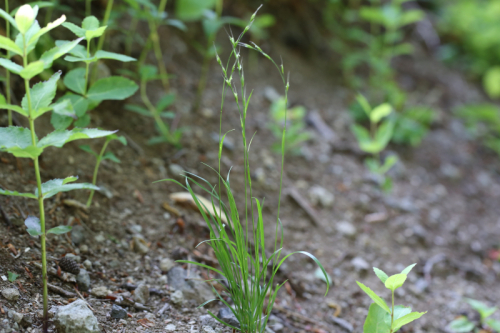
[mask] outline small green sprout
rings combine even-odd
[[[98,172],[101,161],[106,160],[106,159],[116,163],[122,163],[112,152],[106,152],[107,147],[110,142],[115,140],[120,142],[124,145],[127,145],[127,139],[123,136],[119,136],[113,133],[105,137],[105,141],[98,155],[89,145],[83,145],[79,146],[83,151],[87,152],[96,157],[96,164],[94,169],[92,185],[96,186]],[[95,190],[92,189],[90,193],[89,197],[87,201],[87,207],[90,207],[92,203],[92,200]]]
[[[0,65],[24,79],[25,95],[21,101],[21,105],[4,104],[0,104],[0,109],[8,109],[14,111],[27,118],[29,124],[29,128],[11,126],[0,128],[0,151],[11,153],[18,158],[30,158],[33,162],[37,187],[32,193],[21,193],[0,188],[0,195],[13,196],[19,196],[36,200],[39,208],[39,217],[29,216],[25,221],[25,225],[29,234],[34,237],[40,237],[42,261],[43,307],[44,316],[43,321],[43,332],[48,332],[48,312],[47,261],[46,238],[48,234],[63,234],[71,230],[70,226],[57,226],[46,230],[44,201],[60,192],[82,189],[99,189],[95,186],[87,183],[74,183],[78,178],[73,176],[60,179],[55,179],[42,183],[39,160],[40,156],[46,148],[51,147],[61,148],[66,143],[80,139],[89,139],[107,136],[115,132],[90,129],[75,128],[69,131],[60,129],[50,133],[41,139],[36,138],[35,121],[44,114],[48,112],[71,118],[75,116],[72,100],[68,98],[62,98],[55,103],[53,102],[61,72],[56,72],[46,81],[38,83],[30,88],[30,81],[45,70],[50,68],[55,60],[72,51],[84,37],[71,41],[61,41],[54,47],[45,51],[38,60],[30,61],[33,57],[29,55],[36,47],[40,37],[62,24],[67,19],[64,15],[41,29],[36,18],[39,6],[23,5],[17,11],[14,18],[0,8],[0,15],[10,23],[19,32],[14,41],[8,37],[0,36],[0,48],[12,52],[13,56],[21,60],[22,65],[5,58],[0,58]]]
[[[274,143],[272,147],[273,150],[279,153],[281,150],[281,139],[283,126],[286,118],[287,120],[287,127],[285,152],[297,155],[300,154],[300,149],[302,144],[310,139],[310,133],[306,132],[304,119],[306,115],[306,109],[301,106],[296,106],[287,110],[286,107],[286,100],[284,97],[280,97],[271,104],[270,111],[271,121],[268,126],[275,138],[278,142]]]
[[[412,308],[400,305],[395,306],[395,301],[394,294],[395,290],[403,286],[409,273],[416,264],[412,264],[403,270],[401,273],[390,276],[378,268],[373,268],[375,273],[387,289],[391,290],[392,300],[390,308],[384,300],[368,287],[357,281],[358,286],[375,302],[370,305],[368,314],[363,327],[363,333],[393,333],[397,331],[403,326],[423,316],[426,312],[412,312]]]
[[[479,331],[482,329],[488,330],[488,328],[496,332],[500,332],[500,320],[496,320],[488,317],[493,315],[498,309],[497,307],[489,307],[484,303],[473,299],[465,298],[464,300],[475,310],[480,314],[480,320],[479,327],[476,327],[476,324],[468,319],[466,316],[461,316],[451,322],[448,326],[449,330],[456,333],[465,333],[475,331]]]
[[[7,272],[8,276],[8,281],[12,283],[14,283],[17,279],[19,276],[19,275],[13,272],[9,271]]]
[[[392,188],[392,180],[385,175],[390,169],[398,161],[397,157],[393,155],[389,156],[381,163],[380,158],[380,153],[386,148],[392,137],[394,128],[394,121],[390,116],[393,111],[391,105],[385,103],[373,108],[369,104],[365,97],[360,94],[357,97],[358,102],[368,117],[370,122],[370,129],[368,130],[364,127],[358,124],[353,124],[351,128],[358,142],[360,149],[372,155],[372,157],[365,159],[365,164],[371,172],[384,176],[384,181],[382,188],[387,191]]]

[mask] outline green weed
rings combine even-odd
[[[457,111],[457,115],[464,120],[465,124],[470,135],[474,138],[482,140],[483,144],[494,151],[500,156],[500,109],[496,106],[492,104],[479,104],[477,105],[469,105],[461,107]]]
[[[44,114],[51,111],[59,115],[67,117],[76,117],[70,97],[53,103],[57,87],[57,82],[62,73],[57,72],[47,81],[38,83],[30,88],[30,80],[45,70],[50,68],[55,60],[73,50],[84,37],[71,41],[59,42],[52,48],[43,53],[39,60],[29,62],[29,53],[33,51],[40,37],[62,24],[66,19],[64,15],[42,29],[35,19],[38,13],[38,6],[23,5],[17,12],[14,18],[0,8],[0,15],[10,23],[19,32],[14,41],[7,37],[0,37],[0,48],[10,51],[14,56],[22,60],[22,66],[8,59],[0,59],[0,65],[24,79],[25,93],[20,106],[9,104],[1,104],[0,108],[12,110],[27,118],[29,122],[29,128],[9,126],[0,128],[0,151],[8,152],[19,158],[29,158],[33,161],[37,187],[33,193],[21,193],[0,188],[0,195],[17,196],[38,200],[40,218],[30,215],[25,221],[28,233],[32,236],[41,238],[44,319],[43,330],[47,333],[48,325],[48,302],[47,279],[46,250],[46,238],[48,234],[63,234],[71,230],[70,226],[61,225],[46,230],[44,200],[53,196],[60,192],[69,191],[77,189],[99,189],[95,186],[87,183],[74,183],[78,178],[73,176],[62,179],[55,179],[42,183],[39,164],[39,157],[47,147],[60,147],[73,140],[103,137],[114,133],[110,131],[76,128],[72,130],[56,130],[39,140],[36,135],[35,120]]]
[[[8,281],[12,283],[14,283],[17,279],[19,276],[19,275],[13,272],[9,271],[7,272],[8,276]]]
[[[496,307],[489,307],[482,302],[472,299],[466,298],[465,301],[475,310],[479,313],[480,317],[480,321],[478,326],[475,322],[470,321],[466,316],[461,316],[452,321],[448,326],[449,330],[456,333],[463,333],[475,331],[476,332],[481,332],[483,329],[487,331],[493,330],[495,332],[500,332],[500,320],[496,320],[489,317],[495,313],[499,309]]]
[[[368,314],[363,327],[363,333],[392,333],[397,331],[403,326],[423,316],[427,312],[411,312],[412,308],[401,305],[395,305],[395,299],[394,294],[395,290],[403,286],[409,273],[416,264],[412,264],[406,268],[400,273],[389,277],[386,273],[379,269],[374,267],[373,269],[375,273],[387,289],[391,290],[391,306],[390,308],[384,300],[368,287],[357,281],[358,286],[375,302],[370,305]]]
[[[232,52],[224,65],[217,54],[216,58],[221,67],[224,80],[222,95],[219,140],[219,164],[217,173],[219,180],[218,188],[202,178],[192,174],[187,174],[185,186],[171,179],[191,193],[193,199],[203,216],[210,231],[210,239],[204,242],[212,248],[218,261],[220,269],[190,261],[178,261],[185,263],[190,263],[210,270],[227,279],[228,285],[225,289],[225,293],[218,293],[214,288],[217,298],[201,305],[217,300],[229,307],[239,321],[241,327],[234,327],[220,320],[211,311],[207,312],[218,321],[236,330],[247,333],[264,332],[278,292],[284,283],[276,285],[275,276],[279,268],[288,257],[297,253],[305,254],[318,264],[327,282],[327,293],[329,286],[329,280],[326,272],[318,260],[308,252],[298,251],[282,257],[283,237],[283,228],[279,216],[281,200],[278,203],[275,229],[274,248],[271,254],[267,254],[264,231],[263,202],[253,196],[249,152],[249,148],[252,140],[247,137],[246,125],[249,105],[252,94],[247,95],[241,50],[242,47],[259,53],[271,61],[277,68],[285,86],[285,106],[286,104],[289,85],[286,79],[283,66],[278,65],[255,44],[250,45],[241,42],[244,35],[250,28],[255,19],[256,12],[237,39],[230,37]],[[239,211],[237,202],[230,184],[229,175],[225,180],[220,174],[223,142],[226,134],[222,134],[222,116],[226,91],[233,95],[239,112],[243,145],[244,177],[245,190],[244,212]],[[209,215],[204,210],[205,206],[196,196],[191,184],[195,185],[210,195],[213,209],[221,214]],[[281,147],[282,159],[279,198],[281,197],[286,135],[286,114],[285,117]],[[223,298],[226,292],[234,303],[233,307]],[[237,77],[239,82],[233,82],[233,76]],[[225,191],[226,200],[221,196]]]

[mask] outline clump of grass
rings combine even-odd
[[[282,256],[283,244],[283,226],[280,219],[280,208],[285,150],[286,118],[282,132],[281,152],[282,156],[280,185],[275,230],[273,253],[266,253],[266,243],[264,231],[263,201],[253,197],[249,150],[252,139],[248,139],[246,125],[249,106],[252,93],[247,95],[244,76],[242,56],[240,51],[242,47],[258,52],[271,61],[277,68],[284,84],[286,102],[289,85],[285,75],[283,65],[278,65],[255,44],[250,45],[240,42],[255,20],[256,11],[252,16],[250,22],[236,40],[230,36],[232,51],[225,66],[217,54],[216,58],[222,69],[224,81],[222,92],[218,155],[218,188],[202,178],[193,174],[186,175],[185,186],[175,180],[167,179],[182,186],[190,192],[210,231],[210,239],[205,241],[214,250],[220,269],[191,261],[181,260],[182,263],[189,263],[211,270],[227,280],[227,286],[224,293],[215,292],[218,297],[201,305],[218,300],[230,308],[240,323],[240,327],[235,327],[221,321],[209,310],[210,315],[223,324],[241,332],[249,333],[264,332],[278,292],[284,283],[276,283],[275,278],[279,268],[287,258],[294,254],[305,254],[318,264],[327,282],[327,293],[329,288],[329,281],[326,271],[318,260],[310,253],[299,251]],[[236,194],[231,187],[228,175],[225,180],[220,173],[223,141],[227,133],[222,135],[222,118],[226,89],[233,94],[240,118],[244,163],[244,211],[238,210]],[[192,183],[211,196],[212,211],[220,213],[212,215],[206,214],[207,208],[197,197],[191,185]],[[222,297],[225,293],[229,294],[234,305],[233,307]],[[238,88],[233,81],[233,76],[239,78]],[[225,200],[221,193],[225,192]]]

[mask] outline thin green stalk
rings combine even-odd
[[[11,98],[10,75],[10,71],[6,69],[6,94],[7,104],[11,104]],[[9,108],[8,113],[8,126],[12,126],[13,124],[12,116],[12,112]],[[6,20],[6,32],[7,38],[10,38],[10,24],[8,20]],[[5,0],[5,10],[8,14],[9,12],[9,1]],[[10,51],[7,51],[7,59],[10,59]]]
[[[161,48],[157,31],[157,26],[155,20],[149,20],[150,35],[149,38],[152,42],[155,55],[157,61],[160,74],[162,83],[164,88],[167,92],[170,90],[168,75],[163,59],[163,54]]]
[[[127,39],[125,49],[126,50],[125,53],[126,55],[131,56],[132,51],[131,51],[134,38],[133,37],[137,28],[137,26],[139,21],[135,15],[132,19],[130,28],[130,32]]]
[[[102,160],[102,158],[110,141],[107,138],[101,150],[99,155],[97,157],[96,163],[93,175],[93,179],[92,184],[96,186],[97,177],[100,164]],[[87,203],[87,207],[90,207],[92,202],[93,196],[96,190],[92,189],[89,196]]]
[[[91,15],[91,1],[93,0],[86,0],[85,11],[85,16],[87,17]]]
[[[391,317],[391,326],[390,333],[393,333],[393,329],[394,315],[394,290],[392,290],[392,300]]]
[[[170,132],[168,128],[163,121],[161,117],[147,95],[146,88],[146,82],[145,80],[141,80],[140,87],[140,95],[143,102],[146,106],[150,112],[154,119],[161,133],[167,141],[172,142],[173,142]]]
[[[43,297],[43,331],[47,333],[48,327],[48,293],[47,282],[48,284],[47,276],[46,253],[46,244],[45,221],[44,205],[42,187],[38,156],[34,160],[35,173],[37,182],[39,210],[40,212],[41,238],[42,266]],[[29,80],[24,79],[28,107],[30,131],[31,133],[32,145],[36,148],[37,143],[33,113]],[[23,34],[23,42],[24,46],[23,51],[23,64],[26,69],[28,64],[27,59],[27,48],[25,36]]]
[[[90,65],[87,61],[86,63],[85,80],[84,91],[83,95],[86,96],[89,82],[89,67]],[[87,49],[86,47],[87,53],[87,58],[90,58],[90,40],[87,40]],[[97,65],[97,63],[94,64]]]
[[[104,17],[101,26],[107,26],[109,20],[113,5],[114,0],[108,0]],[[102,50],[106,34],[106,32],[104,32],[100,37],[98,41],[97,50],[96,48],[95,52]],[[96,61],[92,70],[91,77],[91,81],[89,82],[95,82],[97,74],[97,63]]]

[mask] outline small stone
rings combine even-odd
[[[87,245],[84,244],[79,247],[81,253],[88,253],[89,251],[89,249]]]
[[[354,330],[353,325],[346,320],[344,319],[332,316],[330,317],[331,321],[345,330],[350,333]]]
[[[9,310],[9,317],[11,317],[15,322],[19,324],[22,320],[23,318],[23,314],[11,310],[10,312]]]
[[[87,261],[86,259],[83,263],[83,265],[87,270],[91,270],[92,268],[92,263],[91,261],[87,259]]]
[[[212,109],[208,108],[203,108],[201,111],[202,116],[208,119],[212,118],[214,115],[214,111]]]
[[[342,221],[342,222],[337,223],[336,228],[339,233],[346,236],[351,237],[355,236],[357,232],[357,231],[354,225],[346,221]]]
[[[94,237],[94,240],[99,243],[104,242],[106,238],[105,237],[102,232],[98,234]]]
[[[22,320],[20,324],[21,326],[26,328],[27,327],[32,327],[33,325],[33,321],[30,315],[26,314],[24,314]]]
[[[97,333],[102,332],[100,331],[97,319],[87,305],[85,301],[79,299],[68,305],[59,307],[54,320],[58,333]]]
[[[217,325],[217,321],[210,315],[204,315],[200,316],[198,320],[199,320],[200,326],[208,326],[213,328]]]
[[[77,246],[81,244],[85,238],[85,235],[83,226],[79,225],[77,225],[73,227],[71,231],[71,240],[73,243],[73,244]]]
[[[100,298],[104,298],[111,292],[104,286],[99,286],[101,287],[96,287],[92,289],[91,294],[96,297]]]
[[[119,305],[113,304],[112,307],[110,314],[111,317],[115,319],[124,319],[128,317],[127,312],[124,308],[120,307]]]
[[[169,258],[163,258],[160,262],[159,266],[160,268],[163,272],[167,272],[171,270],[175,265],[175,262]]]
[[[176,325],[172,324],[168,324],[165,328],[166,331],[169,332],[174,332],[176,329]]]
[[[227,308],[221,308],[218,313],[217,317],[222,321],[228,324],[237,328],[240,328],[240,324],[238,320],[234,314],[230,309],[226,307]]]
[[[145,240],[141,235],[135,235],[133,238],[133,248],[136,253],[145,254],[149,251],[149,249]]]
[[[367,270],[369,269],[369,265],[363,258],[359,257],[356,257],[351,260],[351,264],[352,264],[356,271],[362,271]]]
[[[14,301],[18,299],[19,299],[20,295],[19,291],[17,289],[13,288],[5,288],[2,292],[3,297],[10,301]]]
[[[182,291],[181,290],[177,290],[171,295],[171,299],[172,303],[177,304],[182,304],[184,300],[184,296]]]
[[[84,291],[86,292],[90,289],[91,283],[90,277],[88,273],[85,269],[80,269],[80,271],[76,278],[78,286],[78,288],[80,291]]]
[[[168,169],[171,177],[176,178],[182,178],[185,173],[185,171],[180,165],[176,164],[170,164]]]
[[[145,305],[147,302],[150,296],[149,289],[146,284],[139,284],[139,285],[135,290],[133,298],[135,302]]]
[[[321,206],[324,208],[329,208],[333,206],[334,200],[334,196],[333,194],[322,187],[316,185],[312,187],[309,191],[309,198],[311,202],[314,206]]]
[[[216,332],[212,327],[208,326],[202,326],[201,332],[204,333],[216,333]]]
[[[128,229],[129,230],[131,234],[141,234],[142,232],[142,227],[141,225],[133,224],[135,225],[131,225]]]
[[[441,171],[442,175],[448,178],[456,180],[462,178],[462,173],[459,168],[451,164],[442,164],[440,168],[440,173]]]
[[[182,267],[178,266],[176,266],[169,271],[167,275],[168,277],[168,283],[170,287],[177,290],[178,289],[182,289],[185,283],[186,272]]]

